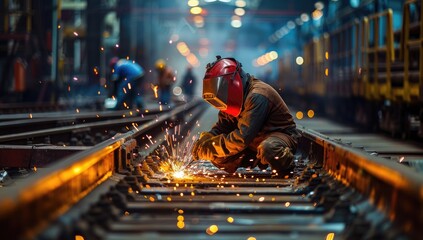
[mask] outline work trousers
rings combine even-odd
[[[217,167],[229,173],[235,172],[239,167],[252,168],[257,166],[261,169],[265,169],[270,165],[271,168],[277,172],[283,174],[291,170],[293,165],[294,153],[297,145],[298,137],[287,135],[282,136],[279,132],[278,134],[271,134],[262,140],[256,149],[247,148],[236,154],[226,157],[215,158],[211,162]]]

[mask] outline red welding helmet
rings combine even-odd
[[[203,82],[203,99],[205,100],[216,108],[230,115],[237,117],[241,111],[243,100],[243,82],[240,74],[242,70],[241,68],[241,64],[233,58],[222,58],[218,56],[215,62],[207,64],[207,68]]]

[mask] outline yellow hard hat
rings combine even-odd
[[[162,59],[158,59],[155,64],[156,69],[160,70],[165,68],[166,66],[166,62]]]

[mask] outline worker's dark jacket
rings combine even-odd
[[[248,147],[255,152],[259,144],[266,138],[270,136],[274,136],[283,140],[294,152],[297,146],[297,138],[298,134],[296,129],[296,125],[289,111],[287,106],[277,91],[269,85],[257,79],[251,77],[248,85],[244,94],[244,103],[240,114],[236,118],[220,111],[217,122],[210,131],[211,134],[220,136],[214,145],[214,157],[227,157],[239,153]]]

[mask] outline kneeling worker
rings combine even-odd
[[[272,170],[282,176],[286,174],[293,168],[293,156],[295,152],[300,134],[285,102],[274,88],[243,71],[241,63],[233,58],[222,58],[217,55],[217,61],[207,64],[205,76],[203,80],[203,99],[219,110],[218,120],[209,132],[203,132],[193,145],[192,156],[194,160],[209,160],[217,167],[229,173],[235,172],[238,167],[249,167],[253,168],[257,166],[262,169],[266,169],[269,164]]]

